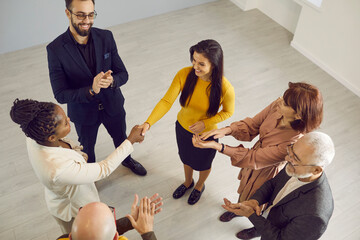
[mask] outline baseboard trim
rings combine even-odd
[[[330,67],[316,57],[303,47],[297,42],[293,40],[291,43],[291,46],[303,55],[330,75],[347,88],[359,97],[360,97],[360,89],[347,80]]]

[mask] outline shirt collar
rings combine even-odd
[[[91,40],[92,42],[92,38],[91,29],[89,35],[89,40],[88,38],[87,44],[79,44],[75,39],[72,34],[70,30],[70,27],[68,33],[70,37],[76,46],[85,46],[89,44],[90,42]]]

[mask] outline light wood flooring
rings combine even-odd
[[[114,34],[120,54],[130,74],[130,79],[122,89],[126,99],[127,121],[128,129],[145,121],[152,109],[168,88],[176,72],[183,67],[190,65],[188,48],[202,39],[214,38],[222,45],[225,56],[225,74],[235,88],[236,98],[236,107],[234,115],[218,127],[225,126],[232,122],[257,113],[284,92],[288,82],[306,81],[319,87],[323,93],[325,104],[325,115],[320,130],[330,135],[336,144],[336,158],[326,171],[332,188],[335,201],[335,210],[327,230],[323,236],[323,240],[359,239],[360,231],[360,199],[360,99],[334,79],[291,47],[292,34],[258,10],[244,12],[227,0],[214,2],[116,26],[110,28]],[[246,218],[238,218],[228,223],[221,223],[217,218],[223,211],[221,207],[223,196],[236,202],[238,182],[237,177],[239,169],[232,167],[228,157],[218,154],[214,160],[212,172],[206,183],[206,189],[200,201],[194,207],[187,204],[188,192],[182,199],[174,200],[171,196],[173,191],[183,180],[183,169],[177,154],[174,125],[179,107],[177,101],[166,116],[153,126],[143,143],[135,146],[133,157],[141,162],[149,170],[146,177],[136,176],[124,167],[119,167],[109,178],[97,183],[102,201],[115,207],[119,218],[129,212],[134,193],[144,196],[158,192],[164,199],[163,211],[155,219],[155,231],[159,239],[236,239],[235,233],[252,225]],[[27,239],[46,240],[55,239],[62,233],[48,212],[44,199],[44,190],[35,175],[28,160],[24,135],[8,115],[14,98],[27,98],[55,102],[49,82],[45,44],[19,51],[0,55],[0,132],[0,239]],[[110,137],[101,126],[96,147],[97,159],[104,159],[114,148]],[[132,231],[124,235],[131,239],[141,239],[137,232]],[[227,136],[223,142],[233,145],[239,144]],[[74,125],[69,137],[77,140]],[[248,147],[253,143],[244,143]]]

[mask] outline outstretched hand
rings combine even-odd
[[[212,148],[218,150],[217,147],[218,147],[217,145],[218,143],[214,141],[205,141],[200,138],[202,137],[197,134],[194,134],[192,140],[192,144],[193,142],[194,147],[201,148]]]
[[[204,140],[208,139],[208,138],[213,136],[214,139],[218,139],[224,137],[226,135],[231,133],[231,131],[230,127],[226,127],[224,128],[211,130],[202,134],[201,135],[201,139]]]
[[[144,140],[144,136],[142,135],[141,134],[142,129],[137,125],[135,125],[132,129],[127,139],[133,144],[137,142],[141,143]]]
[[[148,122],[144,122],[143,124],[139,126],[142,130],[141,135],[144,136],[145,136],[145,134],[150,128],[150,124]]]
[[[252,199],[253,200],[246,201],[239,203],[231,203],[228,199],[224,198],[224,201],[225,205],[222,205],[223,208],[228,211],[236,214],[236,215],[249,217],[250,216],[254,213],[255,213],[259,216],[261,213],[261,211],[259,205],[257,201]]]

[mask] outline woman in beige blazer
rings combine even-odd
[[[304,134],[318,128],[322,121],[323,113],[323,102],[321,93],[315,86],[305,83],[293,83],[289,82],[289,88],[284,92],[283,97],[277,99],[255,116],[252,119],[248,117],[240,121],[233,123],[229,126],[204,133],[200,136],[193,136],[193,143],[196,147],[203,148],[213,148],[230,157],[232,165],[241,168],[238,178],[240,181],[240,185],[238,189],[239,197],[238,202],[247,201],[261,185],[277,175],[287,163],[284,159],[287,153],[287,146],[294,143]],[[241,141],[252,141],[255,137],[259,135],[259,139],[252,148],[245,148],[241,143],[239,146],[233,147],[213,141],[202,141],[212,136],[216,139],[223,137],[229,135]],[[226,212],[220,216],[220,220],[224,222],[230,221],[236,215],[230,212]]]
[[[100,162],[94,163],[87,163],[87,155],[81,151],[83,147],[75,145],[72,141],[65,138],[70,131],[70,120],[66,115],[61,107],[53,103],[47,102],[40,102],[28,99],[24,100],[16,99],[11,109],[10,114],[13,121],[19,125],[27,137],[26,141],[29,158],[35,173],[45,188],[45,197],[48,209],[60,226],[63,233],[67,233],[71,231],[72,222],[77,213],[79,208],[91,202],[96,202],[100,201],[94,182],[109,176],[119,165],[133,150],[133,144],[144,139],[141,135],[141,129],[135,126],[126,140],[112,153],[107,158]]]

